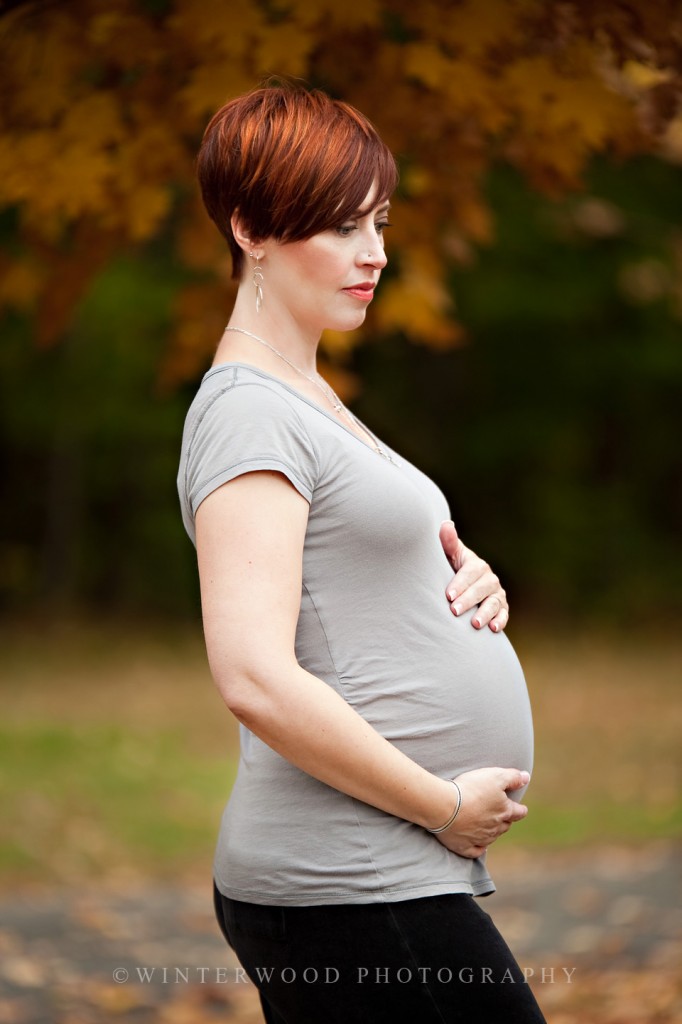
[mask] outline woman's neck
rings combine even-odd
[[[314,376],[316,372],[316,361],[321,332],[313,333],[308,326],[298,323],[287,308],[267,308],[267,294],[261,312],[256,312],[253,290],[249,282],[242,282],[228,324],[232,330],[223,335],[220,345],[235,347],[239,338],[240,351],[244,348],[256,358],[256,350],[260,350],[261,357],[268,355],[278,359],[273,350],[277,352],[284,366],[286,360],[308,376]]]

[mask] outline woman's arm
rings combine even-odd
[[[438,827],[448,820],[454,806],[454,787],[419,766],[379,734],[330,687],[297,664],[294,647],[302,583],[302,556],[309,505],[282,474],[263,471],[245,474],[217,489],[202,502],[196,514],[196,533],[205,638],[212,673],[225,702],[238,719],[268,745],[303,771],[347,794],[424,827]],[[516,769],[483,769],[496,775],[478,786],[477,803],[485,828],[485,846],[507,830],[510,822],[525,816],[527,809],[508,798],[505,791],[519,788],[528,780]],[[456,823],[438,838],[451,850],[472,849],[471,835],[461,836]],[[463,805],[461,830],[469,819]],[[469,805],[465,774],[463,796]]]

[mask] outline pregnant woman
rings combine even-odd
[[[223,818],[214,864],[216,914],[223,933],[259,990],[265,1019],[269,1024],[537,1022],[544,1019],[517,963],[477,899],[495,889],[485,863],[486,848],[527,812],[520,802],[532,761],[532,723],[523,672],[505,635],[506,600],[494,576],[457,540],[446,499],[434,483],[353,417],[315,368],[321,331],[359,328],[387,260],[382,237],[397,176],[395,161],[369,121],[352,107],[296,85],[260,88],[223,106],[207,127],[197,165],[205,207],[229,243],[239,290],[229,323],[187,415],[178,482],[185,527],[197,547],[205,635],[211,671],[226,703],[240,722],[241,753],[237,779]]]

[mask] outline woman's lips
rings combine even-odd
[[[362,301],[369,302],[373,298],[374,290],[374,285],[370,283],[368,284],[361,284],[343,289],[343,291]]]

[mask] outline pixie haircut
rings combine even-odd
[[[229,244],[233,265],[232,277],[240,278],[244,255],[231,230],[231,218],[236,212],[254,243],[273,237],[280,242],[300,241],[339,224],[360,211],[374,181],[377,185],[376,204],[388,198],[397,186],[398,174],[395,159],[369,120],[349,104],[333,99],[322,92],[292,84],[263,86],[225,104],[208,123],[197,159],[197,174],[206,210]]]

